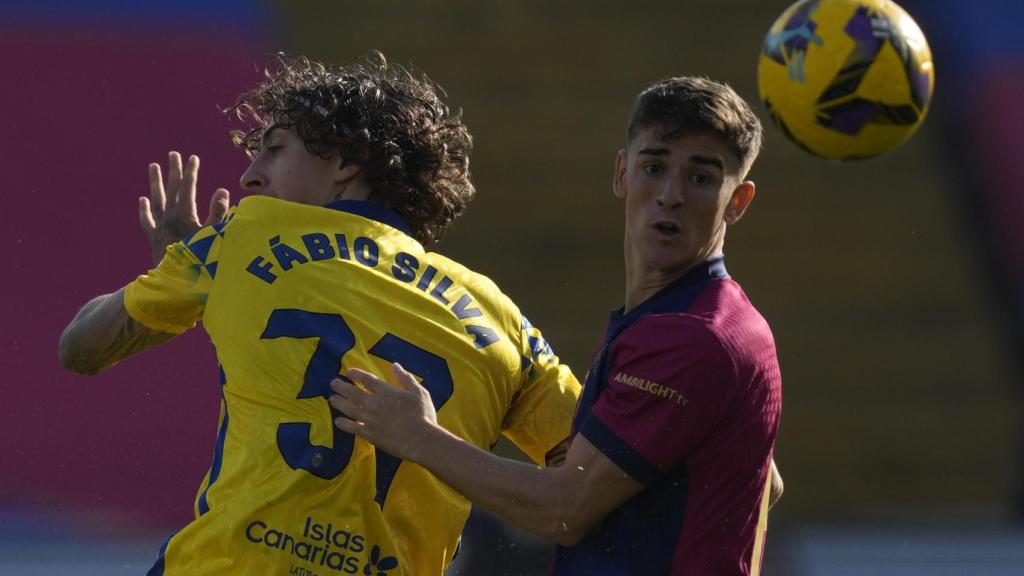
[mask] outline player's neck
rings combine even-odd
[[[623,314],[627,314],[667,286],[687,273],[693,266],[682,267],[672,270],[660,269],[648,266],[634,259],[627,258],[626,265],[626,289]]]
[[[627,274],[627,281],[624,305],[623,314],[627,314],[636,308],[676,279],[682,276],[682,274],[678,274],[671,277],[661,277],[654,275],[633,275]]]
[[[626,289],[623,314],[627,314],[639,306],[666,287],[678,280],[695,268],[711,259],[723,255],[720,251],[713,255],[681,267],[670,269],[661,269],[649,267],[627,258],[626,263]]]

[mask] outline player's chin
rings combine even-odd
[[[647,262],[651,269],[660,271],[664,274],[671,275],[684,268],[691,259],[686,257],[685,252],[678,247],[669,245],[656,247],[648,252]]]

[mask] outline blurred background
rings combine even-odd
[[[146,165],[173,150],[201,156],[200,204],[220,185],[233,190],[247,161],[224,138],[232,123],[219,111],[259,78],[261,68],[277,50],[344,62],[379,48],[391,61],[420,68],[445,87],[475,135],[473,167],[479,197],[437,250],[493,278],[543,331],[558,353],[582,378],[611,311],[623,300],[622,208],[609,191],[613,164],[635,94],[651,81],[671,75],[700,74],[726,81],[757,103],[756,68],[762,37],[788,0],[351,2],[267,1],[0,0],[2,171],[5,196],[0,214],[2,337],[0,341],[0,574],[145,574],[163,538],[189,520],[194,494],[212,458],[219,397],[215,359],[204,333],[197,331],[91,379],[62,372],[56,355],[59,332],[89,298],[116,289],[147,269],[150,251],[137,225],[135,199],[147,193]],[[930,574],[1024,574],[1024,224],[1024,113],[1017,99],[1024,90],[1024,4],[1016,0],[903,0],[930,40],[938,74],[932,109],[921,131],[895,152],[872,161],[841,164],[814,159],[785,140],[757,104],[766,126],[766,147],[752,174],[760,192],[747,217],[728,234],[728,267],[774,328],[783,370],[785,407],[776,452],[787,493],[771,514],[765,575]],[[475,512],[452,574],[525,575],[545,574],[551,546]]]

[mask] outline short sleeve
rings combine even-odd
[[[221,240],[223,236],[222,225],[203,227],[190,237],[168,247],[159,265],[127,286],[124,295],[124,304],[127,311],[134,320],[150,329],[166,333],[179,334],[195,326],[196,322],[201,319],[215,274]]]
[[[521,384],[503,423],[503,434],[532,459],[536,463],[543,464],[547,453],[570,435],[572,419],[580,392],[580,385],[567,366],[562,364],[539,330],[523,316],[521,327]]]
[[[580,425],[580,433],[634,478],[646,484],[653,483],[699,447],[720,420],[734,395],[736,376],[734,364],[716,336],[697,319],[675,315],[647,317],[618,337],[614,346],[606,385],[586,420]]]

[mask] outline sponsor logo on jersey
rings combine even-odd
[[[618,372],[614,377],[614,381],[627,385],[650,394],[671,400],[682,406],[686,405],[688,401],[684,396],[674,389],[656,382],[627,374],[624,372]]]
[[[312,517],[307,517],[300,534],[276,527],[258,519],[252,521],[244,528],[245,538],[252,544],[271,548],[282,554],[287,554],[308,564],[303,565],[293,564],[288,573],[299,576],[317,576],[316,568],[323,567],[339,574],[363,574],[375,576],[388,576],[389,572],[400,565],[396,557],[385,555],[377,544],[369,545],[363,535],[353,531],[335,528],[331,523],[316,522]]]

